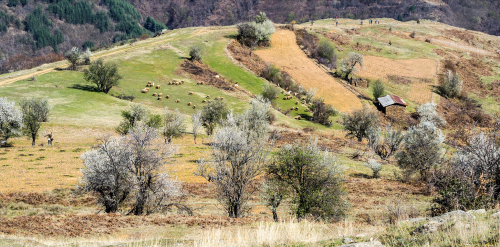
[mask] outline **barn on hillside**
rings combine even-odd
[[[386,115],[387,116],[395,118],[399,120],[403,120],[404,119],[404,115],[406,111],[407,104],[401,97],[393,95],[386,95],[386,96],[378,98],[378,100],[383,108],[383,111]]]

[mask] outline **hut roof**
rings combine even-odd
[[[386,95],[386,96],[379,98],[378,99],[378,100],[384,108],[385,107],[392,105],[396,105],[407,106],[407,104],[401,97],[393,95]]]

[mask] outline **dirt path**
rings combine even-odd
[[[353,109],[357,109],[362,108],[362,104],[359,98],[339,83],[333,78],[325,72],[306,56],[296,43],[296,39],[295,35],[292,31],[280,30],[275,33],[271,38],[272,47],[268,49],[256,51],[256,54],[260,56],[264,61],[277,65],[292,76],[297,82],[308,88],[316,88],[318,91],[317,96],[324,98],[326,103],[330,104],[342,112],[349,112]]]

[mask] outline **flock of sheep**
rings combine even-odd
[[[156,85],[156,87],[154,82],[149,81],[146,86],[146,87],[141,90],[142,93],[148,93],[152,87],[156,88],[157,89],[161,89],[161,85]],[[173,81],[168,82],[168,85],[180,85],[184,84],[184,81],[178,81],[174,79]],[[153,93],[152,96],[157,97],[157,100],[162,100],[163,96],[163,93]],[[192,102],[188,102],[187,106],[192,106],[193,109],[196,109],[196,104],[195,106]],[[202,103],[208,103],[212,102],[211,100],[203,100]],[[225,98],[221,97],[215,97],[215,100],[222,100]],[[204,85],[204,83],[202,82],[198,82],[197,85]],[[164,98],[168,99],[171,97],[167,94]],[[194,93],[189,91],[188,95],[194,95]],[[174,102],[179,103],[182,101],[178,99]],[[210,95],[207,95],[205,98],[210,99]]]

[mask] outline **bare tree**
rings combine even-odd
[[[22,128],[24,127],[23,120],[23,114],[21,110],[16,107],[14,101],[9,101],[4,97],[0,97],[0,146],[4,145],[8,140],[9,138],[18,136],[22,134]]]
[[[38,132],[41,127],[41,123],[48,120],[48,114],[51,108],[52,107],[48,104],[48,100],[44,99],[30,98],[32,99],[24,99],[20,101],[20,107],[23,113],[24,125],[24,130],[27,135],[31,138],[33,147],[37,144],[35,142],[38,135]]]
[[[182,194],[180,183],[171,179],[167,173],[163,172],[165,163],[176,151],[176,147],[164,143],[159,136],[158,130],[143,124],[139,124],[130,130],[129,134],[118,139],[103,138],[102,143],[99,147],[86,153],[81,157],[84,161],[83,177],[80,182],[80,188],[85,192],[97,193],[99,203],[105,207],[106,212],[115,212],[126,199],[133,199],[132,207],[129,213],[137,215],[148,214],[172,207],[176,207],[183,210],[188,209],[176,199],[181,198]]]
[[[213,183],[216,187],[219,201],[225,208],[228,213],[229,217],[238,218],[244,215],[247,200],[250,193],[249,189],[249,185],[261,174],[263,166],[270,151],[274,143],[273,138],[270,139],[268,132],[267,111],[264,106],[252,108],[266,111],[254,113],[250,110],[246,111],[239,119],[244,119],[244,121],[239,121],[231,114],[228,115],[227,121],[214,131],[212,137],[210,150],[211,154],[211,159],[207,160],[203,159],[198,162],[198,170],[196,174],[204,177],[208,181]],[[254,118],[252,122],[245,121]],[[260,104],[256,102],[253,104]]]
[[[203,125],[201,119],[201,111],[198,111],[192,115],[192,122],[193,120],[192,128],[194,140],[195,145],[196,143],[197,136],[199,133],[200,129],[202,126]]]
[[[385,160],[396,153],[402,145],[404,136],[403,137],[403,133],[401,130],[392,128],[393,127],[387,126],[389,127],[386,127],[385,131],[382,136],[381,141],[375,149],[377,154],[379,155],[382,160]]]
[[[164,122],[164,128],[162,134],[165,138],[165,142],[171,143],[172,138],[176,138],[180,137],[185,133],[186,127],[185,121],[185,117],[184,115],[180,113],[178,109],[173,110],[175,111],[169,110],[167,106],[165,109]]]

